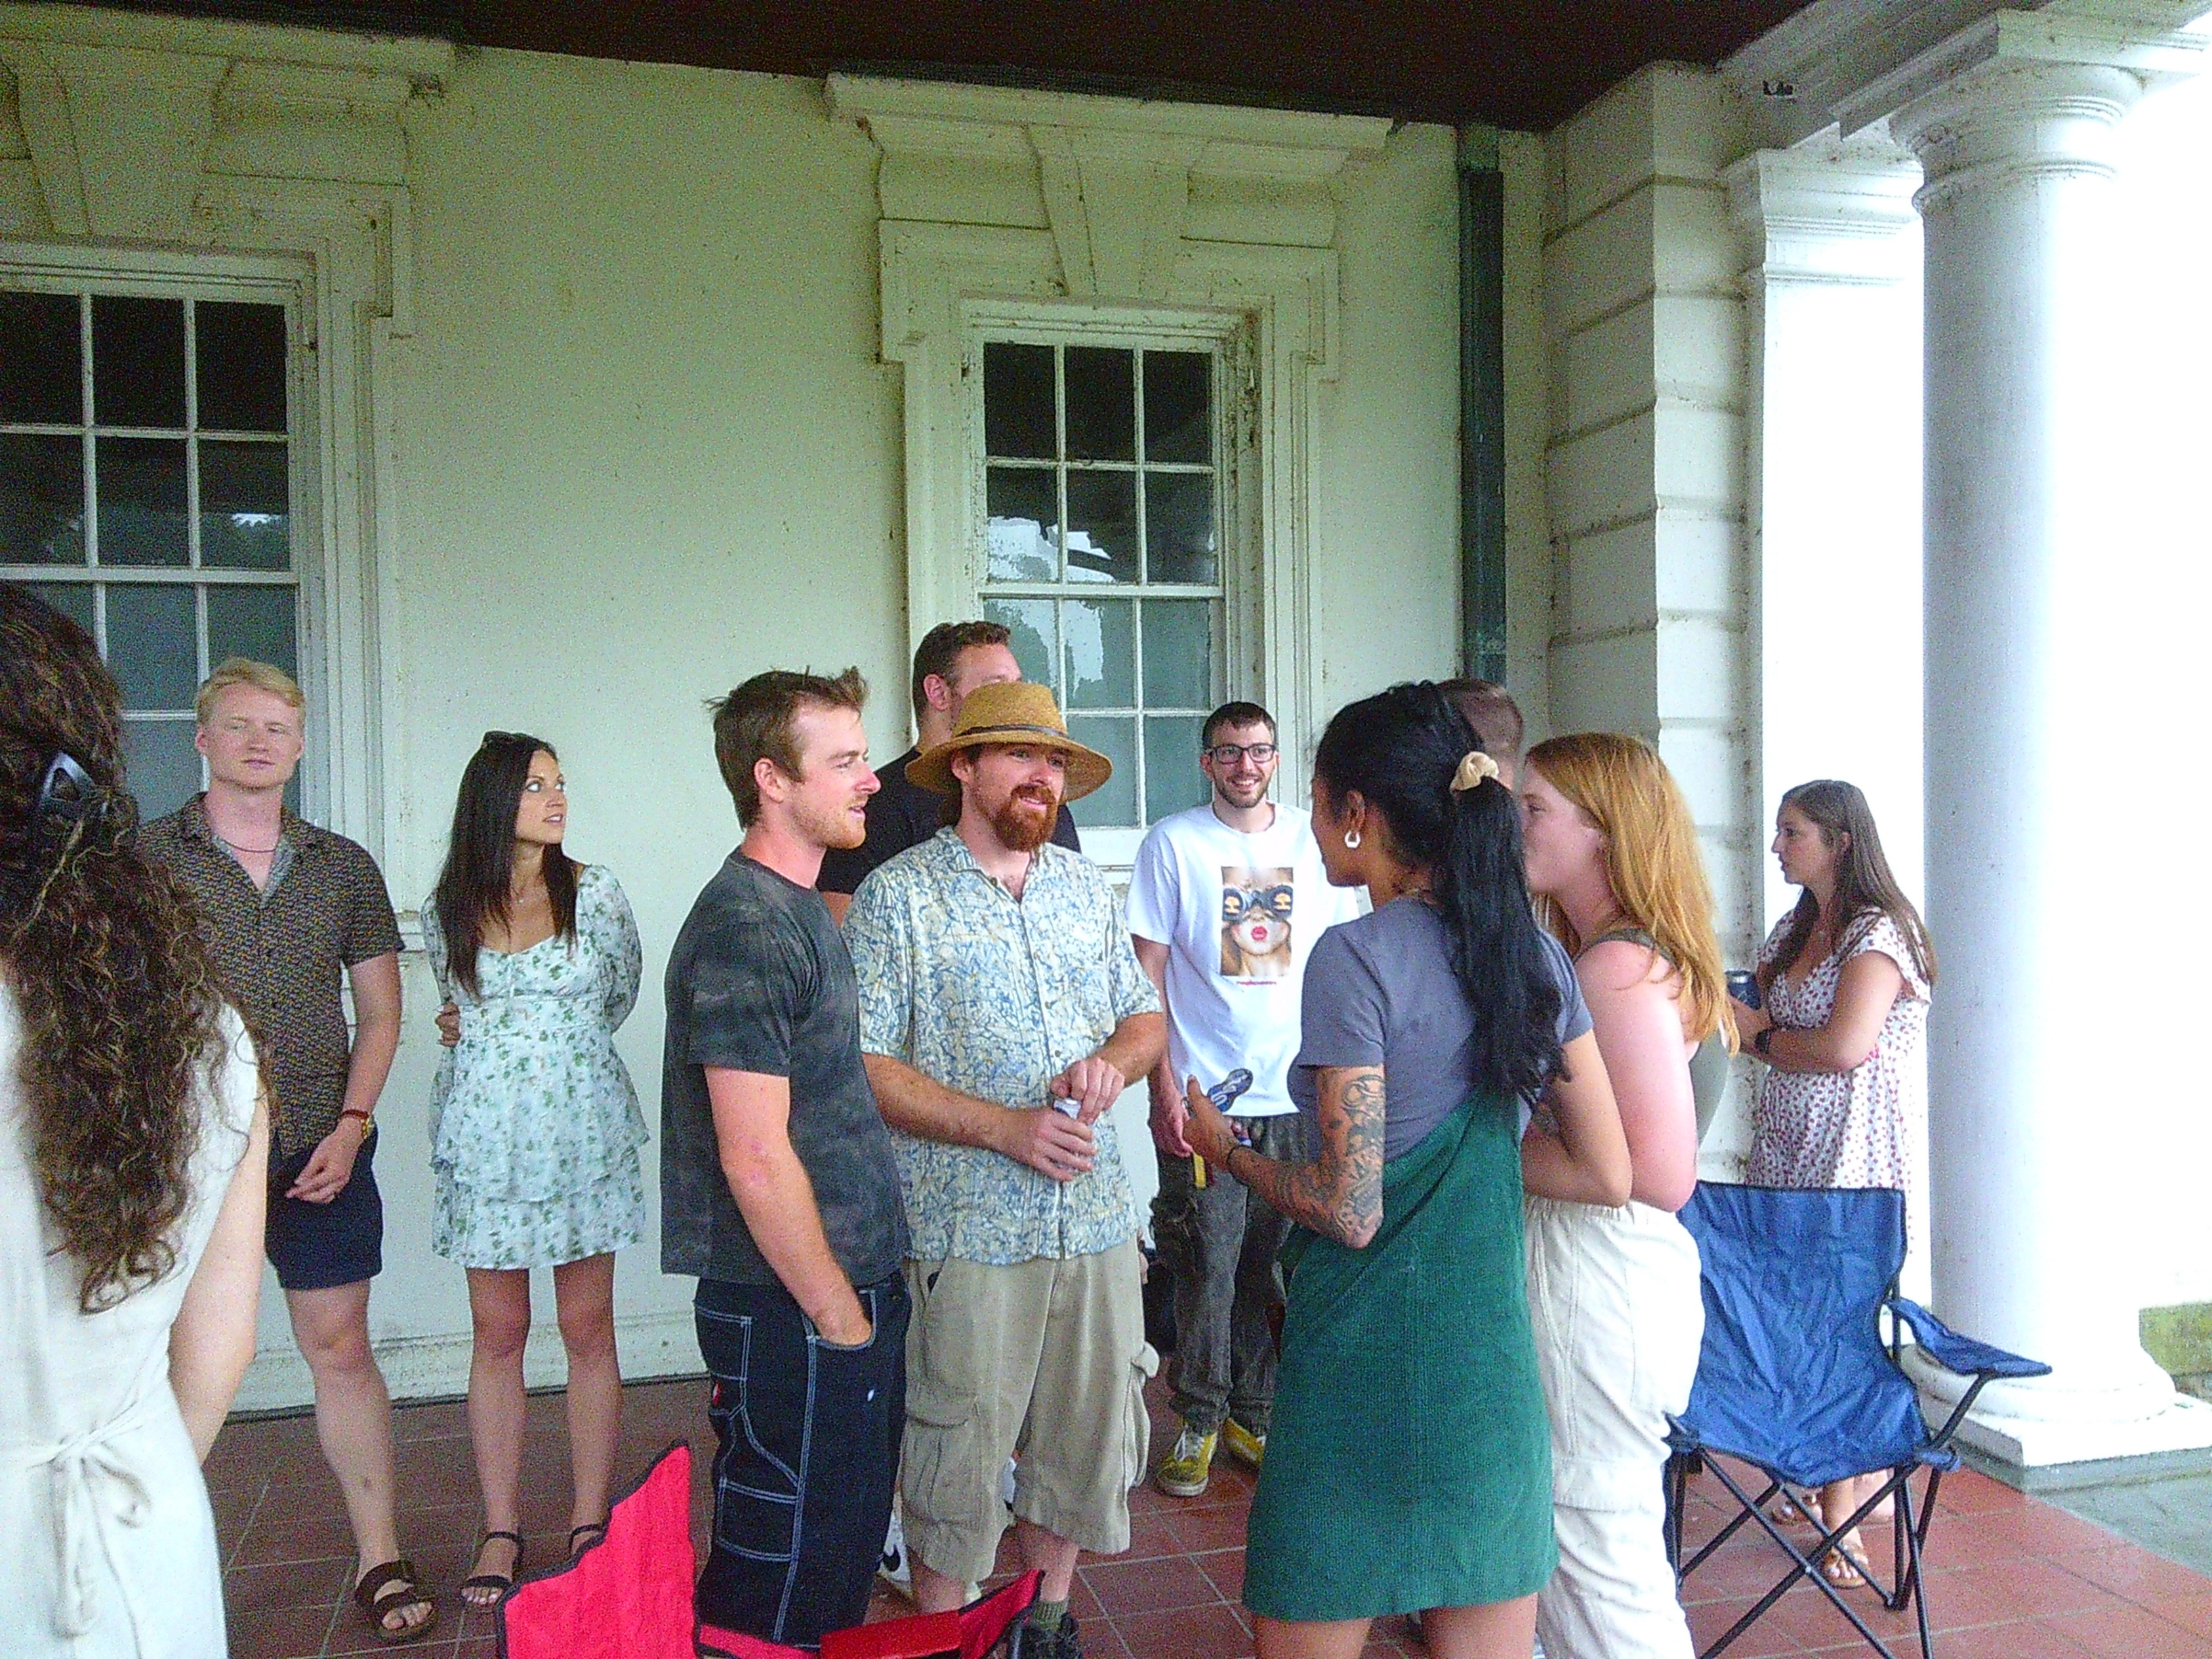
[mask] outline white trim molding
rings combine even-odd
[[[384,588],[378,550],[392,544],[392,504],[377,482],[392,475],[389,408],[375,393],[392,340],[411,332],[405,112],[415,99],[437,95],[454,55],[447,44],[171,18],[76,6],[0,3],[0,72],[9,76],[34,198],[15,190],[1,206],[19,258],[43,247],[55,262],[247,254],[297,257],[313,392],[307,439],[316,448],[313,542],[301,574],[316,596],[314,631],[301,642],[328,767],[327,823],[382,855],[384,785],[380,735],[386,718],[376,638]]]
[[[1848,137],[1984,58],[1994,57],[2117,64],[2147,78],[2190,74],[2205,44],[2185,27],[2212,9],[2206,0],[2026,0],[2008,8],[1992,0],[1816,0],[1724,61],[1720,70],[1741,94],[1759,145],[1786,149],[1833,126]]]
[[[1156,319],[1180,314],[1194,325],[1243,334],[1254,368],[1250,454],[1259,477],[1237,482],[1257,522],[1232,528],[1232,558],[1250,537],[1261,579],[1249,637],[1231,640],[1231,692],[1267,699],[1284,726],[1285,758],[1302,757],[1316,728],[1316,676],[1310,610],[1318,522],[1316,387],[1338,372],[1340,285],[1333,182],[1350,161],[1380,154],[1392,128],[1387,120],[833,75],[827,88],[833,115],[860,124],[879,149],[882,356],[905,369],[908,599],[910,643],[937,621],[973,611],[981,571],[965,378],[971,318],[1004,301]]]

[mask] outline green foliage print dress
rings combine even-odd
[[[519,1269],[565,1263],[632,1245],[644,1234],[644,1193],[639,1151],[649,1133],[631,1079],[614,1046],[614,1034],[635,1005],[641,970],[641,945],[633,915],[618,882],[604,866],[588,866],[579,877],[574,939],[553,938],[517,952],[478,951],[479,995],[471,996],[453,980],[434,900],[422,905],[424,944],[443,997],[460,1009],[461,1041],[443,1055],[431,1101],[430,1138],[435,1188],[432,1247],[436,1255],[473,1268]]]

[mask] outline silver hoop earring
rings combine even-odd
[[[1346,830],[1343,836],[1343,844],[1347,850],[1357,850],[1362,845],[1362,835],[1358,830]]]

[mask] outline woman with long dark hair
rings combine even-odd
[[[463,1598],[477,1606],[495,1602],[522,1567],[519,1494],[525,1407],[522,1358],[531,1324],[529,1269],[550,1266],[568,1363],[567,1407],[573,1477],[570,1554],[603,1535],[619,1429],[621,1389],[611,1310],[614,1252],[642,1237],[645,1202],[638,1150],[648,1136],[635,1091],[612,1040],[637,999],[642,961],[635,920],[619,884],[605,867],[573,862],[563,849],[568,807],[565,781],[551,745],[525,733],[489,732],[463,774],[443,874],[422,910],[425,945],[443,994],[458,1012],[458,1038],[440,1068],[431,1119],[432,1164],[436,1177],[433,1250],[466,1267],[474,1333],[468,1409],[486,1524]]]
[[[1890,1187],[1905,1194],[1908,1225],[1916,1237],[1924,1227],[1926,1105],[1922,1059],[1936,960],[1925,926],[1890,871],[1865,794],[1847,781],[1821,779],[1794,787],[1782,797],[1772,847],[1785,879],[1804,890],[1768,938],[1755,968],[1761,1006],[1734,1006],[1739,1030],[1767,1068],[1758,1088],[1747,1182],[1796,1188]],[[1834,1483],[1819,1498],[1830,1527],[1850,1516],[1870,1492],[1869,1476]],[[1863,1553],[1855,1531],[1823,1563],[1823,1573],[1840,1586],[1863,1583]]]
[[[1263,1658],[1358,1655],[1375,1616],[1420,1612],[1430,1650],[1449,1659],[1525,1659],[1532,1646],[1534,1596],[1554,1566],[1548,1431],[1525,1297],[1519,1144],[1524,1102],[1548,1091],[1563,1153],[1592,1202],[1620,1204],[1631,1190],[1628,1151],[1571,962],[1533,919],[1515,801],[1458,708],[1433,684],[1403,684],[1339,711],[1315,757],[1313,824],[1332,884],[1369,888],[1373,913],[1326,933],[1309,959],[1292,1098],[1316,1120],[1319,1159],[1308,1165],[1268,1160],[1242,1145],[1193,1080],[1188,1140],[1214,1168],[1243,1182],[1297,1224],[1282,1257],[1291,1273],[1278,1395],[1250,1524],[1244,1590]]]
[[[252,1355],[261,1262],[268,1129],[256,1057],[239,1016],[224,1003],[188,896],[136,848],[137,805],[124,788],[118,691],[88,635],[19,586],[0,583],[0,1579],[9,1589],[9,1650],[36,1656],[221,1656],[226,1635],[214,1520],[200,1468]]]
[[[1547,1127],[1532,1127],[1522,1143],[1530,1302],[1552,1423],[1555,1513],[1561,1565],[1538,1600],[1538,1627],[1550,1659],[1687,1659],[1694,1650],[1663,1538],[1662,1473],[1668,1456],[1668,1414],[1686,1410],[1698,1362],[1704,1319],[1698,1247],[1675,1215],[1696,1188],[1698,1133],[1691,1055],[1709,1042],[1726,1058],[1725,988],[1711,894],[1688,804],[1656,750],[1632,735],[1585,732],[1552,738],[1531,749],[1520,771],[1528,882],[1547,928],[1572,953],[1622,1121],[1634,1172],[1629,1204],[1590,1205]]]

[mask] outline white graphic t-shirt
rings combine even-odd
[[[1299,1048],[1302,974],[1315,942],[1328,927],[1359,915],[1356,890],[1328,885],[1306,811],[1279,805],[1270,829],[1247,836],[1222,823],[1209,804],[1174,815],[1154,825],[1137,854],[1127,896],[1127,918],[1133,934],[1168,946],[1169,1061],[1178,1081],[1193,1076],[1209,1087],[1240,1066],[1251,1071],[1255,1083],[1232,1109],[1235,1115],[1274,1115],[1295,1110],[1285,1086],[1288,1069]]]

